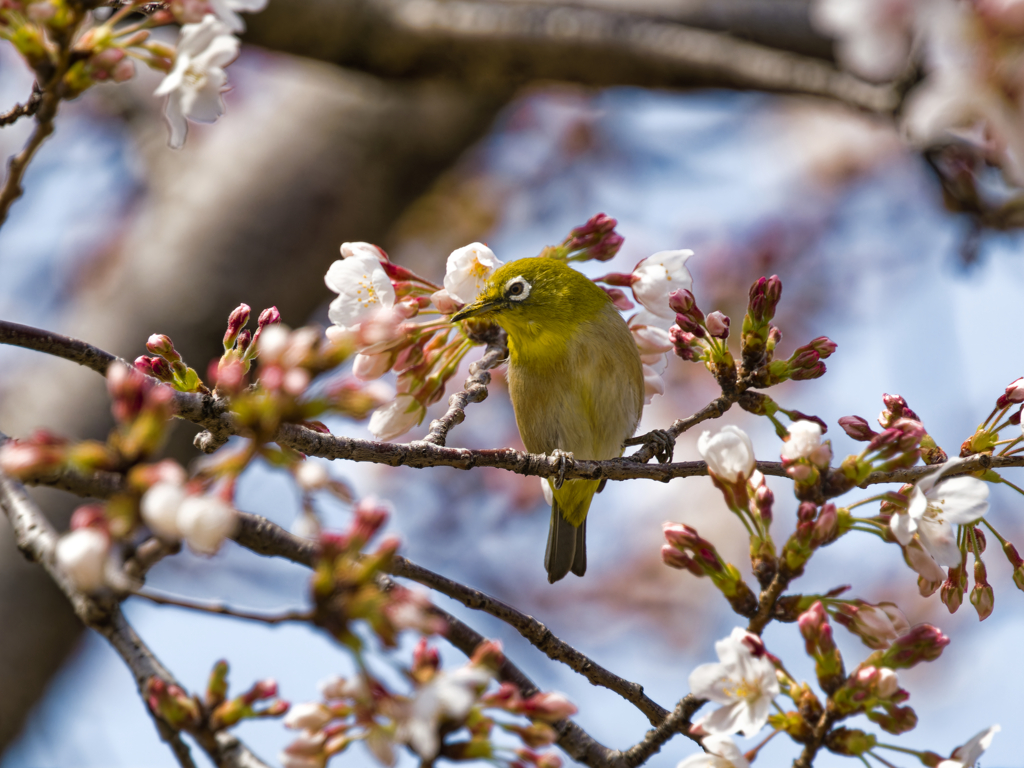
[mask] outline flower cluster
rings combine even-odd
[[[387,503],[371,497],[356,504],[350,529],[343,534],[321,533],[318,542],[318,555],[311,584],[314,607],[314,622],[328,631],[344,645],[359,654],[364,643],[353,630],[353,621],[365,621],[385,647],[394,647],[401,630],[414,630],[426,635],[443,633],[446,627],[444,620],[434,612],[429,601],[424,595],[397,585],[385,584],[380,580],[398,549],[399,541],[393,537],[384,538],[372,555],[363,555],[364,548],[386,523],[391,512]]]
[[[1017,95],[1024,84],[1019,63],[1024,51],[1024,23],[1016,3],[956,0],[816,0],[812,17],[818,28],[838,39],[837,53],[841,62],[854,72],[879,81],[907,75],[912,69],[911,55],[919,51],[925,77],[910,93],[904,111],[904,129],[912,139],[927,147],[959,143],[1001,168],[1006,179],[1017,186],[1024,184],[1024,108]]]
[[[228,700],[228,662],[221,660],[216,663],[211,673],[204,699],[190,695],[179,686],[155,675],[147,679],[144,686],[144,697],[151,712],[176,730],[192,731],[204,726],[212,731],[220,731],[232,727],[243,720],[278,717],[288,712],[290,706],[288,702],[277,698],[278,686],[272,678],[258,681],[246,692]]]
[[[405,672],[413,690],[408,695],[397,694],[365,670],[350,679],[334,677],[321,684],[322,701],[294,706],[284,724],[300,733],[279,756],[284,768],[323,768],[329,758],[346,750],[352,744],[361,740],[380,764],[391,767],[396,762],[396,747],[406,746],[426,763],[431,763],[443,749],[445,757],[456,760],[480,759],[511,766],[533,765],[537,768],[559,768],[561,761],[555,754],[534,751],[554,743],[557,737],[553,724],[576,713],[576,707],[558,693],[538,693],[525,698],[516,686],[507,682],[491,693],[486,693],[496,678],[503,659],[500,643],[482,642],[466,665],[451,671],[441,670],[439,654],[423,638],[415,649],[412,666]],[[520,738],[524,747],[515,751],[513,758],[506,758],[491,740],[495,726]],[[528,717],[529,725],[495,719],[496,713]],[[469,735],[456,741],[447,735],[462,731]]]
[[[6,0],[0,7],[0,39],[9,39],[37,74],[39,82],[47,82],[54,71],[62,74],[61,98],[73,98],[98,82],[124,82],[134,77],[136,60],[166,75],[153,95],[166,98],[165,113],[170,129],[170,147],[179,148],[185,143],[188,121],[211,123],[224,113],[223,93],[227,88],[227,76],[223,69],[238,56],[240,41],[235,35],[246,28],[238,12],[258,12],[266,5],[266,0],[172,0],[156,9],[140,0],[125,3],[104,19],[58,0]],[[170,24],[182,24],[176,45],[172,47],[151,38],[152,29]],[[66,45],[72,54],[66,65],[62,60],[62,49]]]
[[[489,322],[471,318],[452,325],[447,318],[477,298],[493,272],[504,263],[484,243],[473,243],[453,251],[448,258],[442,287],[390,261],[383,249],[368,243],[346,243],[341,246],[341,258],[332,264],[325,277],[326,285],[339,296],[330,304],[329,316],[334,326],[328,330],[329,338],[351,344],[356,351],[352,372],[359,380],[372,381],[391,371],[397,375],[397,396],[372,414],[368,428],[378,439],[386,441],[398,437],[422,422],[427,408],[443,396],[448,383],[473,345],[502,341],[499,329]],[[629,317],[628,321],[643,362],[646,400],[665,391],[662,377],[673,345],[668,332],[675,314],[669,305],[669,296],[676,288],[687,288],[693,283],[685,264],[692,251],[664,251],[640,261],[630,274],[612,273],[595,279],[623,312],[636,308],[619,287],[628,287],[643,309]],[[618,251],[623,239],[615,230],[616,220],[599,213],[583,225],[574,229],[562,244],[545,248],[539,256],[567,261],[608,260]]]

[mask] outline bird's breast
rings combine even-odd
[[[510,337],[509,388],[521,437],[527,450],[536,453],[549,453],[555,449],[572,452],[577,459],[603,459],[621,456],[624,441],[634,433],[643,407],[643,376],[638,351],[626,324],[610,306],[610,313],[603,313],[597,320],[580,323],[570,334],[555,334],[553,339]]]

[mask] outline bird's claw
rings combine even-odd
[[[656,429],[643,435],[626,440],[626,445],[642,445],[641,452],[650,447],[653,451],[653,456],[662,464],[671,462],[674,454],[675,439],[667,430]]]
[[[554,489],[557,490],[563,486],[565,479],[565,474],[568,468],[568,462],[574,460],[574,455],[570,452],[566,452],[559,449],[554,449],[549,455],[558,461],[558,472],[554,484]]]

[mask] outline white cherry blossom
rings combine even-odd
[[[487,246],[477,241],[471,244],[455,250],[449,255],[443,285],[451,298],[463,304],[471,304],[483,289],[492,273],[503,264]]]
[[[421,422],[426,410],[411,394],[399,394],[392,402],[380,407],[371,415],[368,427],[370,432],[380,441],[389,441],[403,434]]]
[[[178,524],[178,513],[181,505],[187,495],[183,484],[179,483],[162,481],[154,484],[144,494],[141,501],[141,515],[143,520],[153,533],[165,541],[174,542],[180,538],[180,532]]]
[[[1001,730],[1001,726],[997,724],[977,734],[965,744],[955,749],[950,759],[944,760],[938,764],[937,768],[972,768],[987,748],[991,745],[995,734]]]
[[[245,29],[245,24],[238,12],[252,13],[261,11],[266,7],[268,0],[209,0],[210,6],[214,14],[235,33],[242,33]]]
[[[907,68],[911,48],[913,29],[918,0],[815,0],[811,7],[811,22],[819,30],[836,38],[836,54],[843,66],[864,77],[874,80],[885,80],[897,76]]]
[[[818,423],[807,420],[801,420],[791,424],[788,430],[789,438],[783,445],[781,451],[781,456],[784,461],[794,461],[804,458],[808,458],[817,463],[823,448],[821,427]]]
[[[156,89],[154,96],[167,96],[165,114],[171,133],[169,143],[172,148],[183,147],[187,133],[187,120],[204,123],[211,123],[224,113],[223,93],[228,80],[223,68],[237,57],[240,43],[231,33],[230,27],[209,13],[198,24],[186,24],[181,28],[173,68]]]
[[[444,720],[459,723],[465,718],[484,690],[494,677],[494,672],[482,666],[467,665],[449,673],[440,671],[416,693],[400,723],[396,736],[398,740],[407,743],[425,760],[430,761],[437,755],[440,745],[438,733],[439,726]]]
[[[940,566],[956,567],[961,563],[961,553],[956,541],[955,525],[966,525],[976,521],[988,511],[988,484],[969,475],[940,480],[943,473],[962,463],[958,460],[951,460],[935,471],[921,478],[912,490],[906,513],[893,515],[890,522],[891,530],[900,544],[907,546],[916,533],[924,548]]]
[[[56,545],[54,555],[58,566],[78,590],[85,592],[94,592],[102,588],[106,582],[105,575],[106,563],[110,547],[109,536],[102,531],[88,527],[73,530],[61,536]]]
[[[670,293],[679,289],[692,289],[692,278],[685,266],[686,261],[693,255],[693,250],[679,250],[658,252],[638,263],[632,274],[632,291],[636,299],[650,312],[662,318],[673,320],[676,314],[669,306],[668,301]]]
[[[186,498],[179,507],[178,518],[178,525],[182,536],[193,551],[206,555],[213,555],[218,551],[224,540],[233,534],[237,528],[238,520],[236,511],[225,501],[214,495],[194,495]]]
[[[699,753],[689,756],[678,764],[677,768],[749,768],[750,764],[741,750],[728,735],[720,734],[712,734],[707,736],[701,741],[707,753]]]
[[[308,702],[293,705],[284,718],[283,723],[286,728],[297,730],[301,729],[315,732],[320,730],[334,718],[329,709],[322,704],[315,702]]]
[[[709,431],[704,431],[698,439],[698,450],[708,465],[709,470],[724,482],[733,483],[748,479],[756,468],[754,453],[751,441],[743,430],[733,425],[727,425],[714,435]]]
[[[356,256],[369,256],[382,262],[387,262],[386,254],[377,246],[367,242],[358,241],[356,242],[345,242],[340,247],[340,252],[343,259],[350,258]]]
[[[767,722],[772,702],[780,690],[774,666],[766,656],[756,657],[745,640],[749,637],[759,645],[760,639],[737,626],[728,638],[716,642],[715,649],[720,661],[699,666],[690,674],[689,683],[693,695],[723,705],[718,709],[696,722],[711,734],[728,734],[740,732],[749,738],[761,730]]]
[[[394,306],[396,297],[393,285],[378,259],[368,253],[357,253],[349,257],[333,262],[325,277],[325,283],[329,289],[339,294],[329,307],[329,318],[335,325],[345,328],[352,328],[369,319],[381,310],[389,310]]]

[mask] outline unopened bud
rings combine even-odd
[[[933,661],[937,659],[950,641],[939,629],[927,624],[922,624],[914,627],[906,634],[896,640],[890,648],[879,659],[879,665],[893,669],[910,668],[923,661]]]
[[[728,339],[731,320],[729,317],[718,311],[714,311],[707,315],[706,320],[706,326],[710,335],[717,338],[724,339]]]
[[[871,429],[868,422],[862,417],[852,415],[839,418],[839,424],[848,436],[855,440],[864,442],[872,440],[878,433]]]
[[[182,359],[175,349],[172,341],[169,336],[162,334],[154,334],[149,337],[146,345],[148,350],[152,353],[160,356],[171,362],[177,362]]]
[[[247,305],[242,303],[230,313],[228,320],[227,327],[223,340],[223,346],[225,350],[232,349],[242,329],[247,324],[250,317],[251,308]]]

